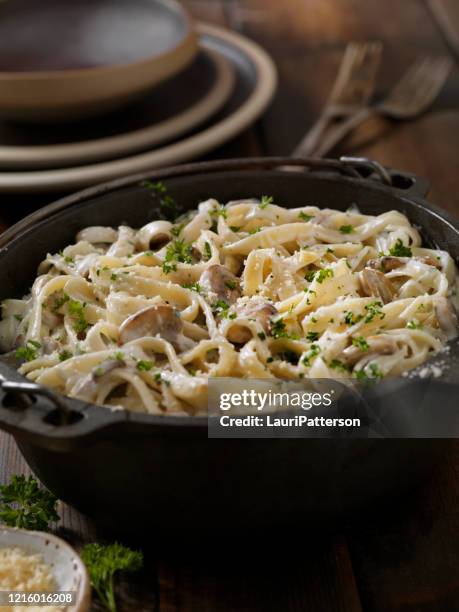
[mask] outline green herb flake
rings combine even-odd
[[[204,253],[205,261],[209,261],[211,259],[212,255],[212,251],[211,246],[209,242],[205,242],[204,247]]]
[[[362,351],[364,352],[369,350],[369,345],[366,340],[363,336],[360,336],[352,338],[352,345],[357,347]]]
[[[265,332],[260,332],[257,334],[261,341],[262,339],[262,341],[266,340],[266,336]]]
[[[228,280],[226,281],[225,282],[225,286],[231,290],[232,290],[236,289],[237,285],[237,282],[234,280]]]
[[[67,360],[73,357],[73,354],[69,351],[65,349],[59,353],[59,360],[62,362]]]
[[[182,287],[186,289],[187,289],[200,293],[202,289],[200,284],[198,283],[200,282],[194,282],[192,283],[186,283],[182,284]]]
[[[385,313],[381,311],[383,305],[380,301],[376,300],[364,306],[366,311],[367,311],[367,315],[365,317],[364,322],[367,323],[371,322],[375,317],[379,317],[381,320],[385,318]]]
[[[241,226],[230,226],[230,230],[235,233],[239,232],[241,230]]]
[[[412,252],[410,248],[404,245],[403,241],[399,238],[396,242],[394,246],[389,249],[389,254],[393,256],[400,257],[412,257]]]
[[[306,339],[311,342],[314,342],[318,340],[320,335],[318,332],[310,331],[306,334]]]
[[[329,268],[323,268],[316,274],[315,279],[319,284],[322,284],[324,280],[328,278],[332,278],[334,275],[333,269]]]
[[[19,359],[24,360],[28,362],[35,360],[38,356],[38,349],[41,348],[41,343],[31,340],[29,340],[26,345],[18,348],[15,353],[16,358]]]
[[[274,197],[262,195],[261,200],[259,206],[262,210],[263,209],[267,208],[267,206],[273,203],[273,198]]]
[[[154,364],[152,361],[144,360],[139,360],[136,365],[137,369],[140,371],[147,372],[151,370]]]
[[[299,215],[298,213],[298,218],[303,221],[308,222],[315,217],[313,216],[315,215],[310,215],[304,212],[305,211],[300,211]]]
[[[360,315],[356,315],[352,312],[350,311],[346,311],[348,312],[345,312],[344,321],[347,325],[354,325],[360,321],[362,320],[363,316],[359,314]]]
[[[343,362],[337,359],[334,359],[330,361],[329,366],[331,368],[344,373],[349,372],[350,370],[349,366],[348,366]]]
[[[377,379],[382,379],[384,376],[379,367],[376,363],[370,363],[368,367],[370,371],[370,375],[368,375],[364,369],[359,370],[355,372],[355,377],[361,382],[366,382],[373,381]]]
[[[85,332],[90,325],[86,319],[85,315],[84,304],[76,300],[70,299],[67,306],[69,314],[75,319],[74,324],[74,328],[77,333],[81,333]]]
[[[354,227],[351,225],[342,225],[339,229],[339,231],[343,234],[349,234],[353,232],[354,232]]]
[[[413,330],[420,329],[422,328],[422,324],[414,320],[410,320],[406,325],[407,328]]]
[[[309,367],[311,365],[311,361],[318,355],[320,351],[320,347],[316,344],[312,344],[311,347],[302,360],[302,362],[304,365]]]

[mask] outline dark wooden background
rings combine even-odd
[[[145,570],[138,576],[123,580],[121,610],[132,612],[156,611],[165,612],[301,611],[320,612],[459,612],[459,444],[455,443],[444,464],[436,470],[432,482],[403,500],[388,500],[376,511],[369,511],[358,523],[333,525],[328,533],[299,517],[297,523],[285,526],[285,545],[279,549],[270,543],[271,537],[268,533],[262,551],[243,544],[230,552],[223,547],[210,551],[186,544],[173,548],[153,540],[145,543],[148,553]],[[188,0],[186,4],[196,17],[240,31],[256,40],[271,53],[279,68],[280,84],[274,103],[259,123],[210,157],[230,157],[289,153],[320,111],[333,82],[346,43],[351,40],[380,39],[384,44],[383,64],[378,83],[382,95],[415,59],[426,54],[450,54],[459,62],[459,0]],[[365,125],[335,153],[365,154],[391,166],[417,173],[432,180],[431,199],[459,216],[459,77],[457,67],[431,113],[416,121],[398,124],[377,120]],[[61,533],[77,546],[101,536],[95,526],[72,509],[63,506]],[[27,469],[12,439],[0,433],[0,482]],[[7,212],[3,216],[6,223],[15,215]],[[33,206],[39,202],[31,198],[26,205]],[[8,212],[5,196],[0,199]]]

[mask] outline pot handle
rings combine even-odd
[[[126,418],[124,411],[111,413],[108,421],[106,410],[78,402],[78,409],[74,408],[65,398],[51,389],[38,384],[19,380],[6,379],[0,375],[0,387],[3,393],[0,399],[0,427],[15,436],[18,440],[25,439],[33,439],[34,443],[56,450],[65,450],[86,444],[125,422]],[[91,419],[87,413],[91,409]],[[36,398],[43,398],[39,403]]]
[[[395,170],[385,167],[377,161],[364,157],[358,157],[342,156],[339,161],[344,165],[358,172],[363,178],[377,180],[403,193],[404,195],[424,198],[430,190],[430,182],[412,173]]]

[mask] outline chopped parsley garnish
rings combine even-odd
[[[144,360],[139,360],[136,365],[137,369],[141,371],[147,372],[151,370],[153,366],[154,365],[152,361]]]
[[[117,360],[118,361],[123,362],[124,360],[124,354],[122,351],[118,351],[113,354],[113,359]]]
[[[346,311],[348,312],[345,312],[344,322],[349,325],[353,325],[357,323],[363,318],[362,315],[356,315],[350,311]]]
[[[311,282],[313,281],[316,274],[316,271],[314,270],[312,271],[308,271],[305,276],[305,280],[309,281],[307,282]]]
[[[319,345],[315,344],[312,344],[311,347],[303,359],[302,362],[305,366],[310,366],[311,364],[311,360],[315,358],[319,353],[320,349]]]
[[[266,361],[266,363],[272,363],[274,360],[274,358],[272,357],[268,357]]]
[[[209,242],[205,242],[204,247],[204,253],[205,259],[206,261],[210,260],[212,256],[212,252],[211,247]]]
[[[212,308],[214,313],[222,318],[226,318],[228,315],[229,307],[230,307],[228,303],[223,300],[217,300],[214,304]]]
[[[266,336],[265,332],[260,332],[257,334],[261,341],[262,339],[262,341],[266,340]]]
[[[21,315],[15,314],[13,315],[15,319],[19,322],[20,322],[24,319],[23,318]]]
[[[69,256],[65,256],[64,259],[65,263],[70,264],[68,265],[72,265],[74,264],[74,260],[73,257]]]
[[[365,382],[376,379],[382,379],[384,376],[379,367],[376,363],[370,363],[368,367],[370,371],[370,377],[366,372],[364,368],[355,372],[355,376],[360,382]]]
[[[369,349],[369,345],[366,340],[363,336],[360,336],[352,338],[352,345],[357,347],[362,351],[368,351]]]
[[[261,231],[262,229],[261,227],[257,227],[257,228],[252,229],[247,232],[251,235],[255,234]]]
[[[262,195],[261,200],[259,206],[262,210],[263,209],[267,208],[267,206],[273,203],[273,198],[274,197]]]
[[[320,284],[327,278],[331,278],[335,275],[334,274],[333,270],[330,268],[324,268],[320,270],[319,271],[315,276],[315,280]]]
[[[89,324],[85,317],[84,306],[80,301],[70,299],[68,302],[68,312],[75,320],[74,324],[74,328],[77,333],[82,333],[86,331],[89,326]]]
[[[112,273],[110,277],[110,280],[115,281],[116,281],[118,277],[116,273]]]
[[[345,372],[349,372],[350,368],[343,362],[337,359],[333,359],[329,364],[329,367],[338,371]]]
[[[241,230],[241,226],[230,226],[230,230],[235,233],[239,232]]]
[[[54,303],[53,310],[56,311],[60,309],[64,304],[70,300],[70,298],[68,294],[64,293],[63,294],[62,296],[57,298]]]
[[[385,313],[381,311],[382,306],[383,306],[381,302],[376,300],[376,301],[371,302],[365,306],[365,310],[367,311],[367,315],[365,317],[364,322],[367,323],[371,322],[377,315],[381,319],[385,318]]]
[[[174,199],[167,193],[167,188],[162,181],[154,182],[147,180],[141,184],[155,194],[158,198],[159,202],[159,216],[168,220],[174,219],[178,216],[180,211],[178,206]]]
[[[37,341],[29,340],[26,345],[17,349],[15,355],[17,359],[23,359],[28,362],[33,360],[38,357],[38,349],[41,348],[41,344]]]
[[[311,331],[306,334],[306,339],[311,342],[314,342],[319,339],[319,335],[321,335],[317,332]]]
[[[410,248],[404,245],[402,240],[399,238],[396,242],[394,246],[389,249],[389,254],[393,256],[400,257],[412,257],[412,252]]]
[[[298,218],[306,222],[307,222],[314,218],[314,215],[310,215],[304,212],[305,211],[300,211],[299,215],[298,213]]]
[[[286,329],[286,324],[281,318],[271,322],[271,334],[275,339],[283,338],[295,340],[299,340],[299,335],[296,333],[288,333]]]
[[[171,234],[175,237],[177,238],[180,234],[185,224],[182,223],[182,224],[172,226],[170,230]]]
[[[162,378],[161,374],[160,372],[156,372],[154,376],[155,381],[157,382],[161,382]]]
[[[415,330],[416,329],[420,329],[422,328],[422,324],[413,320],[407,323],[406,327],[409,329]]]
[[[339,229],[340,232],[344,234],[349,234],[353,232],[354,230],[353,226],[351,225],[342,225]]]
[[[70,351],[63,349],[59,354],[59,359],[61,362],[67,360],[74,356],[73,355]]]
[[[188,289],[189,289],[198,293],[200,293],[202,288],[201,287],[198,281],[193,283],[186,283],[182,284],[182,287]]]
[[[168,245],[163,266],[163,271],[166,275],[172,271],[176,271],[177,267],[176,262],[183,263],[191,263],[192,261],[191,255],[192,249],[191,245],[182,240],[178,239]]]
[[[227,217],[227,212],[224,206],[218,206],[217,208],[210,212],[212,213],[209,214],[223,217],[225,220]]]
[[[236,289],[237,285],[237,282],[234,280],[229,280],[225,281],[225,286],[231,290]]]

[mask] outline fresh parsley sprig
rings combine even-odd
[[[22,475],[13,475],[10,484],[0,486],[0,518],[8,527],[21,528],[31,530],[44,531],[48,530],[50,523],[58,521],[59,517],[57,513],[57,499],[51,492],[44,488],[40,488],[38,482],[32,477],[26,477]]]
[[[87,568],[91,584],[105,608],[111,612],[116,612],[117,608],[115,594],[115,583],[114,578],[116,573],[121,571],[130,572],[134,572],[140,570],[143,565],[143,552],[132,550],[118,543],[115,543],[107,546],[103,546],[97,543],[93,543],[85,546],[82,552],[82,559]]]

